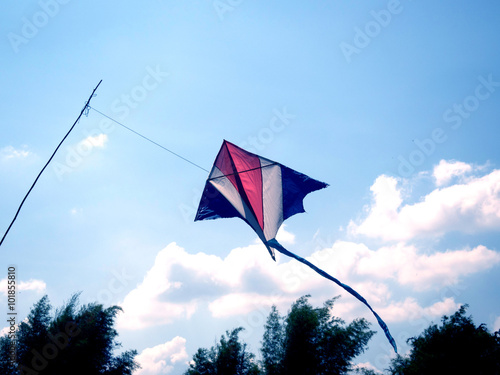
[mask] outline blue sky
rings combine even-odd
[[[223,138],[331,185],[305,198],[306,213],[289,219],[279,237],[283,244],[359,290],[387,322],[403,354],[408,348],[404,341],[466,302],[475,321],[496,330],[500,328],[500,304],[498,294],[500,255],[500,154],[498,150],[500,111],[499,5],[489,2],[408,0],[374,1],[253,2],[241,0],[161,1],[144,3],[44,0],[0,4],[0,110],[0,227],[4,232],[31,183],[78,114],[95,85],[103,79],[91,106],[209,170]],[[384,336],[365,307],[331,283],[282,257],[274,263],[249,227],[237,219],[192,222],[207,174],[91,111],[78,124],[39,181],[1,249],[0,282],[4,285],[8,264],[18,269],[20,318],[27,314],[31,305],[46,293],[56,307],[80,290],[82,302],[97,301],[125,308],[117,324],[124,349],[137,348],[143,369],[140,375],[182,373],[197,348],[210,346],[225,330],[244,325],[244,338],[257,353],[262,335],[262,323],[274,303],[284,314],[294,300],[307,293],[315,305],[340,294],[333,313],[347,320],[365,316],[377,332],[359,363],[382,370],[393,355]]]

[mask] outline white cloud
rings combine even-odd
[[[429,255],[419,254],[416,247],[400,243],[393,246],[383,247],[376,251],[365,251],[357,264],[357,270],[359,274],[374,276],[380,278],[393,278],[403,285],[410,285],[416,290],[425,290],[431,288],[439,288],[457,283],[460,277],[486,270],[500,263],[500,254],[481,245],[473,249],[450,250]]]
[[[90,148],[96,147],[97,148],[104,148],[108,140],[108,138],[107,134],[103,133],[102,133],[95,136],[89,136],[80,142],[81,145],[84,145]]]
[[[458,176],[462,176],[467,173],[472,171],[472,166],[463,162],[457,161],[451,161],[441,160],[439,164],[434,168],[433,173],[433,177],[435,178],[437,186],[441,186],[447,184],[453,177]]]
[[[7,160],[14,159],[23,159],[28,157],[33,154],[29,150],[28,151],[26,146],[25,146],[21,149],[17,149],[12,146],[6,146],[0,150],[1,159]]]
[[[179,362],[185,364],[188,358],[185,345],[187,343],[185,338],[177,336],[170,341],[153,347],[144,349],[136,358],[137,362],[140,364],[141,368],[135,372],[135,375],[162,375],[170,373],[174,369],[174,365]]]
[[[16,281],[16,292],[23,291],[34,291],[38,293],[42,293],[46,288],[46,283],[41,280],[31,279],[27,281]],[[0,280],[0,292],[5,295],[7,295],[7,278],[3,278],[5,279]]]
[[[378,177],[370,188],[373,196],[373,202],[369,210],[368,216],[360,225],[356,225],[352,220],[349,225],[349,230],[355,234],[363,234],[371,237],[375,237],[385,234],[381,230],[389,226],[395,226],[398,221],[398,209],[403,201],[401,196],[401,192],[398,188],[398,179],[383,175]],[[403,233],[399,232],[399,236],[407,237],[408,233]],[[405,228],[398,228],[399,231]]]
[[[231,293],[222,296],[209,304],[209,309],[214,317],[221,318],[235,315],[246,314],[250,311],[257,309],[268,309],[271,305],[288,306],[291,304],[292,300],[283,295],[269,296],[256,293]]]
[[[225,259],[212,255],[202,253],[190,254],[176,244],[172,243],[158,253],[153,266],[148,272],[141,284],[127,295],[121,305],[125,311],[118,319],[118,325],[123,328],[130,329],[139,329],[149,326],[169,323],[178,318],[189,318],[196,310],[200,303],[211,301],[229,292],[244,292],[249,289],[257,289],[266,287],[265,280],[270,275],[270,271],[265,271],[265,267],[275,267],[275,263],[267,256],[267,251],[263,245],[251,245],[246,248],[236,248]]]
[[[500,330],[500,316],[498,316],[495,321],[494,323],[493,330],[495,332],[499,330]]]
[[[373,298],[382,295],[386,296],[389,291],[375,292],[380,286],[374,287],[359,281],[360,276],[368,277],[371,282],[375,280],[396,280],[399,284],[411,286],[414,290],[425,290],[433,288],[440,288],[455,284],[459,281],[461,277],[486,270],[500,264],[500,254],[481,245],[472,249],[468,248],[428,254],[422,254],[416,246],[401,243],[372,250],[364,244],[344,241],[338,241],[330,248],[326,248],[315,252],[308,258],[312,263],[320,265],[322,269],[341,280],[358,280],[359,287],[369,291]],[[288,265],[288,272],[297,268],[303,268],[295,271],[293,276],[287,277],[289,285],[297,286],[307,280],[311,281],[305,287],[310,288],[313,283],[323,282],[322,278],[318,279],[317,274],[301,264],[297,263]]]
[[[281,244],[294,244],[295,242],[295,235],[292,233],[285,230],[286,226],[287,225],[283,224],[278,231],[276,238]]]
[[[21,281],[19,284],[19,290],[21,291],[26,290],[30,290],[35,291],[39,293],[43,292],[46,288],[46,284],[44,281],[40,280],[31,279],[25,282]]]
[[[303,264],[280,255],[276,263],[270,259],[264,246],[255,244],[247,247],[234,249],[224,258],[202,253],[192,254],[172,243],[158,253],[153,267],[149,270],[142,283],[129,292],[121,304],[125,312],[118,317],[118,328],[132,330],[171,323],[179,319],[189,319],[199,308],[206,308],[215,318],[225,318],[231,316],[242,316],[256,310],[267,311],[272,304],[286,310],[301,295],[312,294],[314,303],[321,303],[333,296],[340,294],[345,296],[335,304],[336,314],[345,317],[354,317],[363,307],[356,299]],[[459,286],[455,286],[464,276],[486,270],[500,263],[500,254],[483,246],[470,249],[449,250],[441,253],[421,254],[416,247],[402,243],[373,250],[363,244],[343,241],[338,241],[333,246],[316,251],[307,259],[341,281],[349,285],[365,297],[376,310],[392,302],[392,289],[386,281],[394,281],[418,291],[446,289],[456,297],[460,294]]]
[[[10,326],[8,326],[4,327],[4,328],[0,330],[0,337],[2,337],[6,335],[10,332]]]
[[[231,316],[242,316],[256,310],[267,311],[272,304],[286,310],[301,295],[312,294],[314,303],[320,303],[337,294],[345,296],[335,304],[336,315],[352,317],[364,308],[357,300],[339,287],[331,283],[303,264],[278,254],[278,262],[271,261],[264,246],[255,244],[233,250],[224,258],[203,253],[191,254],[172,242],[158,253],[153,266],[148,272],[141,284],[130,291],[121,304],[125,313],[118,315],[118,328],[132,330],[171,323],[179,319],[189,319],[199,308],[206,308],[214,318],[225,318]],[[391,303],[391,289],[386,281],[394,281],[401,285],[408,286],[417,291],[431,290],[441,290],[446,287],[457,297],[460,293],[457,283],[465,276],[489,269],[500,263],[500,254],[483,246],[478,246],[472,249],[449,250],[441,253],[421,254],[417,247],[401,243],[372,250],[362,243],[337,241],[333,245],[314,252],[307,259],[341,281],[349,285],[368,299],[370,304],[377,310]],[[396,309],[402,310],[401,306],[395,304]]]
[[[385,321],[396,322],[406,322],[413,323],[423,318],[429,322],[444,315],[449,314],[457,310],[460,305],[455,302],[453,298],[447,298],[442,301],[439,301],[427,307],[421,307],[414,298],[408,297],[403,301],[390,304],[389,306],[378,309],[379,315],[383,317]]]
[[[288,258],[278,255],[278,262],[273,262],[262,244],[254,244],[247,247],[234,249],[223,259],[219,257],[202,253],[192,254],[172,243],[158,253],[153,266],[148,272],[142,283],[129,293],[120,304],[125,312],[118,317],[118,327],[125,329],[141,329],[145,327],[171,323],[177,319],[189,319],[196,310],[206,305],[214,317],[224,317],[248,313],[254,309],[275,304],[288,307],[299,296],[322,287],[328,282],[304,265]],[[344,248],[344,253],[340,252],[328,263],[333,270],[347,263],[352,264],[352,258],[344,262],[339,258],[346,255],[348,250]],[[325,259],[329,254],[316,253],[309,259],[316,263]]]
[[[141,329],[153,325],[157,325],[170,323],[177,318],[191,316],[196,307],[196,301],[188,300],[183,303],[174,303],[163,297],[169,292],[173,292],[177,290],[182,286],[182,282],[172,282],[167,278],[171,267],[170,260],[173,260],[175,265],[175,255],[181,256],[185,255],[184,250],[179,248],[174,244],[170,244],[158,254],[154,265],[147,274],[141,284],[127,295],[121,305],[125,312],[117,318],[117,326],[121,328],[130,329]]]
[[[403,205],[402,193],[396,178],[383,175],[378,177],[371,188],[374,199],[372,204],[369,208],[367,217],[359,224],[350,221],[349,228],[351,233],[364,235],[389,241],[394,240],[409,240],[419,236],[441,235],[451,231],[462,231],[466,233],[474,233],[486,230],[497,230],[500,226],[500,170],[495,170],[482,177],[470,177],[466,182],[435,190],[425,196],[417,203]]]

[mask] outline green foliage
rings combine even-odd
[[[285,330],[284,329],[284,318],[280,316],[276,306],[272,306],[271,311],[266,321],[261,350],[262,356],[262,366],[263,364],[265,374],[272,375],[278,375],[284,372],[283,371],[282,360],[284,356]]]
[[[300,297],[292,306],[286,317],[281,317],[275,305],[273,306],[265,324],[261,350],[262,358],[260,369],[256,363],[254,355],[246,351],[246,344],[239,342],[238,335],[243,328],[237,328],[221,337],[220,342],[215,346],[209,349],[200,348],[193,357],[191,364],[185,375],[257,375],[261,374],[272,375],[287,375],[346,374],[351,368],[351,360],[363,352],[374,332],[369,329],[369,324],[363,319],[357,319],[347,325],[340,319],[334,317],[331,313],[335,299],[329,300],[320,308],[313,308],[308,301],[309,296]]]
[[[193,355],[193,360],[185,374],[192,375],[205,375],[216,374],[216,368],[215,363],[216,361],[215,348],[213,347],[209,350],[200,347],[194,356]]]
[[[118,356],[112,354],[120,345],[116,340],[118,334],[113,327],[116,315],[122,310],[116,306],[105,308],[99,304],[91,304],[83,306],[78,309],[78,293],[71,297],[69,301],[51,317],[50,312],[52,308],[46,295],[34,305],[26,321],[21,323],[18,328],[16,347],[16,360],[15,367],[10,359],[0,361],[0,373],[7,375],[19,374],[24,375],[62,375],[66,374],[83,375],[130,375],[138,366],[134,360],[137,351],[127,351]],[[0,352],[4,352],[12,343],[8,337],[2,337],[0,341]]]
[[[460,374],[491,375],[500,374],[500,330],[491,335],[484,325],[475,326],[471,317],[464,316],[468,305],[463,305],[453,316],[443,316],[441,326],[431,325],[419,336],[408,340],[412,347],[411,352],[405,357],[399,356],[392,361],[389,371],[392,375],[449,374]]]
[[[369,330],[369,324],[363,319],[357,319],[346,326],[343,321],[331,315],[332,309],[335,299],[329,300],[320,308],[313,308],[308,301],[309,296],[305,296],[298,299],[292,306],[286,318],[282,319],[274,307],[268,318],[262,347],[263,365],[266,374],[280,375],[309,374],[346,374],[351,368],[350,362],[355,357],[363,352],[374,332]]]
[[[16,374],[17,375],[15,363],[12,362],[11,357],[11,353],[10,349],[12,344],[12,340],[7,336],[0,337],[0,373],[3,375],[12,375]]]
[[[245,343],[240,343],[238,335],[244,329],[241,327],[231,330],[231,332],[227,331],[225,336],[223,335],[217,345],[208,350],[200,348],[194,356],[189,368],[185,373],[187,375],[259,375],[260,371],[256,363],[254,354],[248,352]]]

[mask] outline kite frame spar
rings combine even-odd
[[[322,276],[334,282],[367,306],[374,315],[396,353],[397,346],[386,324],[361,295],[349,286],[341,282],[305,259],[285,249],[275,238],[278,230],[284,220],[297,213],[305,212],[303,205],[303,200],[307,194],[328,186],[327,184],[313,179],[281,164],[249,152],[229,142],[224,140],[205,185],[196,216],[194,221],[209,219],[239,217],[252,227],[267,248],[271,256],[275,260],[274,249],[306,265]],[[266,212],[267,204],[276,212]]]

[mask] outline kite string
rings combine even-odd
[[[62,144],[66,139],[79,121],[81,117],[85,112],[88,107],[89,109],[89,104],[96,91],[100,84],[101,84],[102,80],[101,80],[94,89],[92,93],[85,104],[78,117],[73,124],[69,130],[60,142],[52,154],[49,159],[39,173],[28,191],[24,197],[21,203],[18,208],[14,217],[3,236],[0,242],[0,246],[1,246],[6,237],[17,218],[26,200],[44,171],[49,164],[52,160]]]
[[[83,115],[88,116],[89,109],[92,109],[100,114],[135,134],[163,149],[169,152],[175,156],[208,173],[209,171],[195,163],[172,151],[147,137],[128,127],[94,108],[89,105],[91,100],[95,95],[95,93],[102,81],[101,79],[86,102],[79,115],[69,130],[57,146],[50,157],[37,176],[21,202],[12,220],[2,238],[0,241],[0,246],[2,245],[5,239],[17,218],[25,202],[43,173],[52,160],[63,143],[72,131]]]
[[[93,110],[96,112],[112,121],[126,129],[135,134],[146,140],[170,153],[179,158],[208,173],[210,172],[206,169],[195,163],[180,155],[158,143],[123,124],[107,115],[100,111],[90,106],[87,106],[88,108]]]

